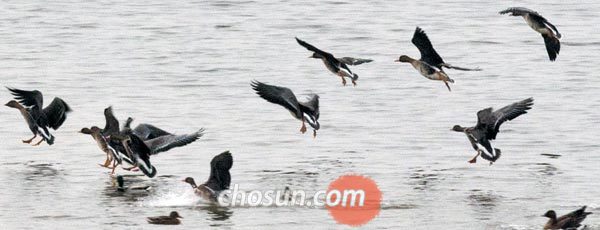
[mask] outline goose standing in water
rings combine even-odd
[[[581,226],[581,223],[588,215],[593,213],[589,212],[585,212],[586,206],[579,209],[567,214],[557,218],[556,212],[552,210],[547,211],[543,216],[550,218],[544,227],[544,230],[557,229],[576,229]]]
[[[24,118],[34,136],[30,139],[22,141],[25,143],[30,144],[39,134],[43,138],[33,146],[39,145],[43,140],[49,145],[53,145],[55,137],[47,130],[50,128],[56,130],[63,124],[67,117],[67,113],[71,112],[71,108],[61,99],[56,96],[49,105],[42,109],[43,103],[43,96],[41,92],[37,90],[29,91],[10,88],[6,87],[15,97],[16,101],[12,100],[5,104],[7,106],[13,108],[18,109]]]
[[[510,16],[522,16],[529,26],[535,31],[541,34],[542,38],[543,37],[546,49],[549,56],[549,60],[554,61],[557,57],[560,51],[560,42],[559,40],[562,36],[555,26],[537,12],[523,7],[514,7],[498,12],[502,15],[505,14],[510,13]]]
[[[343,86],[344,85],[345,87],[346,83],[345,77],[350,78],[354,86],[356,86],[356,80],[358,79],[358,75],[352,72],[346,64],[346,61],[352,62],[354,59],[346,57],[346,60],[341,60],[336,58],[331,54],[327,52],[321,50],[297,38],[295,38],[298,43],[302,46],[309,50],[315,52],[310,56],[308,57],[313,58],[321,59],[328,70],[340,77],[341,77]]]
[[[301,133],[305,133],[307,128],[304,122],[308,122],[313,129],[313,137],[316,137],[316,132],[320,127],[318,120],[320,115],[319,110],[319,95],[314,94],[305,102],[299,102],[293,92],[288,88],[265,84],[258,81],[253,81],[251,85],[258,95],[269,102],[280,105],[288,109],[295,118],[302,121],[302,125],[300,131]]]
[[[500,157],[501,153],[500,149],[493,148],[490,141],[495,139],[500,127],[505,121],[509,121],[527,112],[533,104],[533,98],[529,98],[512,104],[495,111],[491,107],[479,111],[477,114],[478,120],[476,126],[466,128],[456,124],[452,129],[453,131],[465,133],[472,146],[478,153],[468,162],[470,163],[476,163],[477,157],[481,155],[484,159],[488,160],[491,164],[497,160]]]
[[[421,28],[417,27],[414,33],[411,41],[418,49],[421,55],[419,60],[414,59],[406,55],[401,55],[395,62],[408,62],[423,76],[431,80],[439,80],[444,82],[450,92],[452,90],[447,82],[454,83],[454,80],[449,77],[443,70],[443,67],[453,69],[468,71],[480,71],[480,68],[472,69],[454,66],[446,63],[443,60],[433,47],[427,35]]]
[[[224,190],[229,189],[231,181],[230,169],[232,168],[233,162],[232,154],[228,151],[226,151],[214,157],[210,162],[211,168],[210,174],[208,180],[204,183],[200,185],[196,185],[195,181],[192,177],[188,177],[183,181],[191,185],[194,190],[196,194],[202,197],[207,200],[214,202],[218,202],[218,197],[220,192]]]

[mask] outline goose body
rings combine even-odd
[[[478,120],[476,125],[472,127],[462,127],[459,125],[455,125],[451,130],[464,133],[467,137],[473,148],[478,152],[469,162],[471,163],[475,163],[478,156],[490,161],[490,164],[494,162],[499,158],[501,153],[500,149],[493,148],[490,141],[496,139],[497,134],[501,125],[506,121],[512,120],[521,115],[526,113],[533,105],[533,98],[529,98],[527,99],[513,103],[502,108],[494,111],[491,107],[481,110],[477,114]]]
[[[537,12],[527,8],[521,7],[512,7],[505,10],[498,12],[501,14],[508,14],[511,16],[519,16],[523,17],[527,24],[535,31],[539,33],[543,37],[545,45],[550,61],[555,61],[560,51],[560,40],[559,40],[562,36],[555,26],[551,23],[545,18]]]
[[[342,83],[345,87],[346,83],[345,78],[350,78],[353,84],[356,85],[356,80],[358,79],[358,75],[352,72],[345,62],[354,63],[358,63],[357,59],[346,57],[341,59],[335,58],[332,54],[319,49],[312,45],[300,39],[296,38],[296,40],[300,45],[313,52],[313,54],[309,57],[312,58],[321,59],[328,70],[338,76],[342,78]],[[358,64],[366,62],[365,59]]]
[[[320,124],[318,121],[320,115],[319,108],[319,96],[315,94],[311,95],[307,101],[303,102],[299,102],[293,92],[289,88],[266,84],[258,81],[252,81],[251,86],[258,95],[269,102],[283,106],[298,120],[302,121],[302,125],[300,131],[305,134],[306,130],[305,121],[313,128],[313,137],[316,137],[316,131],[320,129]]]
[[[55,97],[51,103],[44,108],[42,108],[43,104],[43,96],[41,92],[37,90],[29,91],[11,88],[6,87],[17,100],[12,100],[5,104],[7,106],[18,110],[25,120],[30,130],[34,135],[31,139],[23,140],[23,142],[28,144],[39,135],[43,138],[34,145],[39,145],[43,140],[49,145],[54,144],[55,137],[49,132],[48,127],[56,130],[61,127],[67,117],[67,114],[73,110],[61,98]]]
[[[220,193],[224,190],[229,189],[231,181],[230,169],[232,168],[233,162],[232,154],[228,151],[226,151],[214,157],[210,162],[211,168],[210,174],[208,180],[204,183],[200,185],[196,185],[195,180],[191,177],[184,178],[184,182],[190,184],[196,194],[206,200],[214,202],[218,202],[218,198]]]

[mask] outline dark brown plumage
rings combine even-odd
[[[548,211],[542,216],[550,218],[544,227],[544,230],[555,229],[575,229],[581,226],[581,224],[588,215],[593,213],[589,212],[585,212],[586,206],[579,209],[567,214],[557,218],[556,212],[553,210]]]
[[[67,117],[67,113],[72,111],[65,101],[57,97],[47,106],[43,109],[43,96],[41,92],[37,90],[29,91],[11,88],[6,87],[15,97],[16,101],[12,100],[5,105],[19,110],[29,126],[30,130],[35,136],[28,140],[23,140],[23,143],[29,143],[40,134],[42,136],[42,140],[33,145],[39,145],[42,141],[46,141],[49,145],[53,145],[55,137],[47,130],[50,128],[56,130],[63,124]]]
[[[149,217],[147,218],[147,222],[151,224],[162,225],[178,225],[182,222],[178,219],[181,218],[183,218],[176,211],[172,211],[169,216],[165,216]]]
[[[512,120],[521,115],[527,113],[533,104],[533,98],[529,98],[512,104],[495,111],[491,107],[479,111],[477,114],[478,120],[476,126],[466,128],[456,124],[451,130],[465,133],[473,148],[477,151],[477,155],[468,162],[475,163],[478,156],[480,155],[485,159],[490,161],[490,163],[495,162],[500,156],[500,149],[493,148],[490,141],[495,139],[501,125],[506,121]]]

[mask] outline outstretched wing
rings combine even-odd
[[[364,63],[368,63],[374,61],[371,59],[353,58],[351,57],[343,57],[341,58],[337,58],[338,61],[348,65],[359,65]]]
[[[283,106],[298,117],[301,117],[302,113],[299,107],[299,104],[296,97],[292,91],[288,88],[271,85],[265,84],[258,81],[253,81],[251,84],[252,87],[260,97],[270,102]]]
[[[505,14],[510,13],[511,16],[523,16],[527,14],[535,21],[537,21],[542,23],[549,27],[555,32],[557,37],[561,39],[561,35],[557,28],[539,13],[530,9],[522,7],[512,7],[505,10],[498,12],[501,14]]]
[[[67,117],[67,113],[72,111],[68,105],[61,98],[56,97],[47,107],[43,109],[42,113],[45,120],[47,126],[55,130],[59,128],[63,124]]]
[[[144,141],[144,142],[150,149],[150,154],[156,154],[161,152],[165,152],[173,148],[184,146],[193,142],[199,139],[203,134],[204,129],[200,129],[200,130],[191,134],[175,135],[164,135],[159,137]]]
[[[486,130],[486,137],[491,140],[495,139],[501,125],[506,121],[510,121],[523,114],[527,113],[527,110],[529,110],[533,104],[533,98],[529,98],[522,101],[516,102],[510,105],[504,107],[498,110],[492,112],[492,108],[488,108],[478,112],[478,127],[484,126]]]
[[[411,40],[414,45],[419,49],[421,56],[420,60],[425,62],[432,66],[440,68],[440,65],[444,63],[443,59],[439,55],[435,50],[432,45],[427,35],[421,28],[417,27],[415,30],[412,40]]]
[[[208,180],[203,184],[214,190],[219,191],[224,190],[229,188],[231,180],[230,172],[229,172],[232,167],[233,161],[232,155],[228,150],[214,157],[211,161],[211,172]]]
[[[37,90],[29,91],[17,89],[6,87],[11,93],[18,102],[25,106],[31,106],[31,107],[35,106],[39,109],[41,110],[42,109],[43,101],[43,96],[41,92]]]
[[[314,52],[328,59],[335,59],[333,55],[327,52],[323,51],[308,43],[296,37],[296,41],[302,46],[309,50]]]
[[[522,16],[526,14],[541,16],[537,12],[527,8],[523,7],[511,7],[507,9],[499,12],[501,15],[509,13],[512,15],[510,16]]]
[[[112,106],[110,106],[104,110],[104,114],[106,122],[104,129],[102,131],[103,135],[108,135],[112,134],[119,133],[120,129],[118,120],[114,115],[112,110]]]
[[[133,133],[144,140],[147,140],[157,138],[163,136],[172,135],[172,134],[155,126],[148,124],[139,124],[133,131]]]

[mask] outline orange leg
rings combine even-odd
[[[35,135],[30,139],[26,140],[22,140],[23,143],[27,143],[28,144],[32,142],[32,140],[36,138],[37,136],[37,134],[33,134]]]
[[[45,141],[44,140],[43,137],[40,141],[33,145],[33,146],[37,146],[41,144],[41,142]]]
[[[304,117],[302,120],[302,126],[300,130],[300,132],[304,134],[305,133],[307,129],[305,124]]]
[[[472,164],[475,163],[476,163],[477,156],[478,158],[481,153],[481,150],[478,150],[476,155],[470,160],[468,162]]]
[[[115,159],[113,162],[112,172],[111,170],[111,175],[113,175],[116,169],[117,163],[117,162]]]

